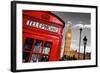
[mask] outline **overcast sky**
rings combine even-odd
[[[62,48],[64,48],[65,33],[67,30],[68,24],[67,26],[68,21],[71,21],[72,23],[72,32],[71,47],[72,50],[77,50],[78,52],[79,46],[79,35],[80,33],[79,28],[82,27],[83,29],[82,33],[81,46],[81,50],[79,51],[84,52],[84,51],[83,47],[84,49],[83,44],[83,37],[86,36],[88,40],[87,39],[87,43],[86,52],[91,52],[91,47],[90,49],[91,45],[91,35],[90,37],[91,33],[91,14],[89,13],[76,13],[72,12],[74,13],[70,12],[51,12],[53,13],[62,19],[65,23],[65,27],[63,31],[63,39]],[[84,25],[85,26],[82,25],[83,23]]]

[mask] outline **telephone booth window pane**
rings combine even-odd
[[[41,56],[37,54],[33,54],[32,57],[31,63],[32,62],[39,62],[41,60]]]
[[[24,46],[24,48],[22,49],[27,50],[31,50],[33,42],[33,39],[31,38],[26,38]]]
[[[45,42],[44,47],[42,53],[45,54],[49,54],[52,44],[51,42]]]
[[[23,62],[28,62],[30,54],[27,52],[23,52]]]
[[[34,50],[32,50],[36,53],[41,53],[43,41],[39,40],[36,40],[34,47]]]
[[[42,56],[41,61],[44,62],[49,61],[49,57],[47,56]]]
[[[37,54],[33,54],[32,57],[32,62],[36,62],[37,60],[38,55]]]

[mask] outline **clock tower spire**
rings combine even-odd
[[[65,40],[64,51],[64,55],[68,55],[67,54],[70,50],[71,43],[72,31],[72,23],[69,21],[67,25],[68,25],[67,29],[68,29],[65,34]]]

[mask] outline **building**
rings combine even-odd
[[[83,60],[84,58],[84,53],[80,53],[74,50],[71,50],[66,52],[67,54],[66,53],[66,58],[69,60]],[[86,52],[85,57],[86,60],[91,59],[91,53],[87,53]],[[79,56],[78,57],[78,55],[79,55]]]
[[[76,51],[71,49],[71,45],[72,31],[72,26],[71,22],[68,22],[68,26],[67,29],[69,30],[66,31],[65,40],[64,50],[63,57],[64,59],[62,60],[83,60],[84,58],[84,54],[82,53],[80,53]],[[86,53],[85,55],[85,59],[91,59],[91,53]]]
[[[71,22],[68,22],[68,28],[66,29],[68,29],[65,36],[65,40],[64,51],[64,55],[68,56],[67,55],[67,54],[70,50],[71,46],[70,48],[71,44],[71,39],[72,33]]]

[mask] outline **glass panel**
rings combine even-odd
[[[49,57],[47,56],[42,56],[41,61],[44,62],[49,61]]]
[[[36,40],[34,48],[34,52],[37,53],[41,53],[43,41],[37,40]]]
[[[45,42],[44,47],[42,53],[45,54],[49,54],[51,46],[52,46],[52,43],[48,42]]]
[[[31,55],[27,52],[23,52],[23,62],[28,62],[29,58],[29,55]]]
[[[30,50],[32,48],[33,40],[32,38],[26,38],[24,46],[24,48],[22,49],[26,50]]]
[[[27,20],[26,24],[34,27],[46,30],[53,32],[58,32],[58,29],[60,28],[46,24],[44,24],[30,20]]]
[[[33,54],[32,57],[32,62],[36,62],[37,60],[38,55],[37,54]]]
[[[58,28],[53,26],[50,26],[49,30],[52,32],[58,32]]]
[[[31,62],[39,62],[41,59],[41,57],[37,54],[33,54],[32,57]]]

